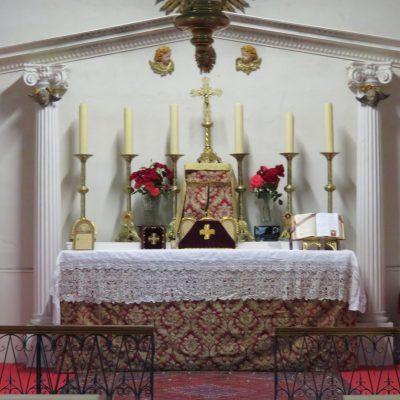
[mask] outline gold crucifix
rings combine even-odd
[[[160,238],[157,234],[153,232],[148,238],[148,242],[150,242],[153,246],[157,244],[160,240]]]
[[[203,229],[200,230],[200,235],[204,235],[204,240],[209,240],[211,236],[211,235],[215,235],[215,229],[210,229],[210,225],[209,224],[205,224]]]
[[[217,162],[221,162],[221,159],[217,155],[212,149],[211,140],[211,128],[213,124],[211,118],[211,112],[209,98],[212,96],[222,96],[222,89],[214,89],[209,86],[209,77],[204,77],[202,80],[203,84],[200,89],[192,89],[190,93],[193,97],[200,96],[198,97],[203,97],[204,102],[203,107],[203,119],[202,126],[204,127],[205,145],[203,152],[197,160],[199,162],[208,163]]]

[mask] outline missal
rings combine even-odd
[[[299,240],[312,237],[326,237],[330,238],[343,239],[345,238],[344,231],[344,220],[343,216],[336,213],[330,213],[322,212],[320,213],[312,213],[298,214],[294,215],[292,222],[292,240]]]

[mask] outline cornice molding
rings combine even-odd
[[[393,67],[400,67],[400,40],[375,36],[276,21],[245,15],[228,13],[232,24],[225,30],[214,33],[216,38],[312,54],[354,61],[385,62],[391,63]],[[190,37],[188,33],[177,30],[173,25],[174,15],[164,17],[71,35],[0,48],[0,74],[17,71],[22,71],[26,63],[45,64],[55,64],[64,63],[155,46],[162,44],[186,40]]]

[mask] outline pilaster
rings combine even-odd
[[[388,322],[385,308],[384,291],[384,241],[382,185],[381,120],[380,102],[389,96],[383,92],[383,86],[389,83],[393,77],[390,63],[379,63],[353,62],[348,69],[349,86],[356,93],[358,121],[357,132],[358,137],[357,146],[357,244],[357,254],[363,281],[368,298],[367,311],[360,321],[364,324],[375,326],[380,326]]]
[[[53,270],[56,262],[57,256],[61,249],[61,201],[59,167],[58,106],[58,102],[67,89],[67,69],[62,65],[35,65],[31,64],[25,66],[23,80],[31,89],[30,97],[37,103],[35,131],[36,139],[35,184],[35,226],[34,249],[34,295],[32,324],[50,324],[52,320],[51,300],[49,292],[53,277]]]

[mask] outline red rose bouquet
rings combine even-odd
[[[144,167],[140,168],[138,171],[134,172],[130,175],[130,180],[133,181],[133,193],[140,193],[144,195],[149,195],[152,197],[156,197],[162,194],[168,193],[171,189],[171,183],[173,178],[173,174],[172,170],[162,163],[154,162],[148,168]]]
[[[255,193],[258,198],[269,196],[273,201],[277,201],[279,205],[283,204],[282,200],[279,198],[283,195],[277,191],[281,176],[284,177],[284,169],[283,165],[276,165],[275,167],[269,168],[265,166],[261,166],[259,170],[250,179],[250,186],[251,190]]]

